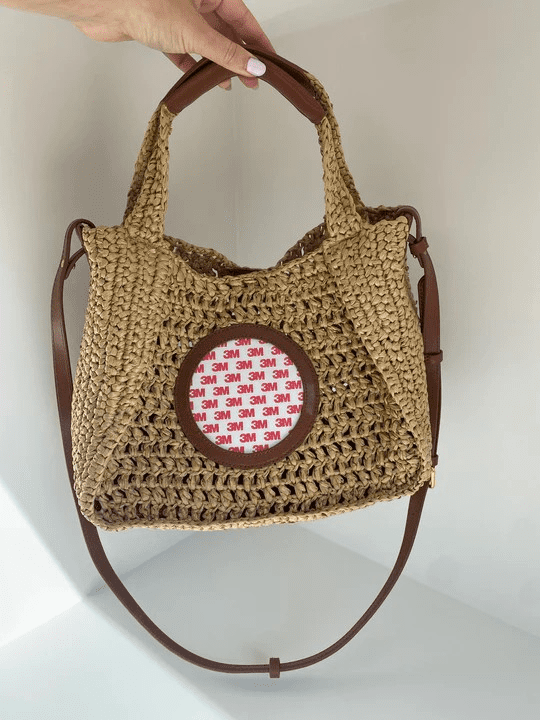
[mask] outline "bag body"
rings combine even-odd
[[[293,249],[275,268],[230,274],[237,266],[217,253],[162,234],[167,197],[168,143],[174,115],[162,104],[151,119],[138,162],[128,210],[122,226],[83,229],[83,240],[90,267],[90,293],[74,386],[72,428],[75,485],[84,516],[105,531],[141,527],[213,530],[320,518],[413,493],[431,477],[431,438],[422,334],[408,278],[406,255],[409,227],[407,217],[370,219],[358,212],[341,176],[328,116],[317,127],[323,161],[328,226],[315,227],[300,242],[304,255]],[[242,323],[265,325],[287,335],[304,350],[314,365],[319,384],[320,404],[315,422],[304,441],[284,458],[262,468],[224,467],[197,450],[183,432],[175,410],[174,388],[182,363],[191,347],[214,330]],[[330,103],[321,85],[312,79],[316,96],[331,114]]]
[[[433,482],[440,409],[440,360],[437,286],[417,212],[408,206],[368,208],[361,201],[343,155],[339,129],[329,97],[320,82],[307,71],[254,45],[246,47],[267,63],[267,79],[315,123],[322,160],[325,204],[324,221],[304,235],[272,269],[242,268],[214,250],[199,247],[163,233],[168,194],[169,138],[178,110],[233,73],[204,60],[186,74],[159,105],[150,120],[135,168],[123,222],[113,228],[76,220],[67,231],[77,229],[83,248],[70,258],[68,233],[53,293],[53,338],[58,396],[66,459],[81,522],[94,562],[101,551],[95,528],[116,532],[135,527],[169,529],[216,530],[315,520],[404,496],[421,497],[413,509],[398,564],[402,567],[412,546],[426,488]],[[81,255],[86,253],[90,269],[90,292],[72,393],[60,295],[65,278]],[[427,273],[420,285],[420,314],[411,290],[406,253],[408,245]],[[206,660],[202,665],[227,672],[278,671],[275,657],[268,666],[231,666]],[[110,566],[99,571],[134,615]],[[168,648],[193,662],[197,657],[173,643]],[[410,235],[414,217],[419,237]]]

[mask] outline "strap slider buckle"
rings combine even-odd
[[[424,359],[426,363],[441,363],[443,360],[443,350],[439,350],[435,352],[424,352]]]
[[[280,678],[280,659],[275,657],[269,658],[269,678]]]
[[[409,244],[410,252],[416,257],[426,252],[429,246],[426,237],[422,237]]]

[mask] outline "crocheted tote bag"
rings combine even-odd
[[[187,106],[234,73],[204,58],[185,74],[159,104],[150,120],[138,158],[122,224],[107,228],[79,218],[69,225],[52,295],[53,358],[61,429],[70,481],[84,537],[96,568],[123,604],[153,636],[175,654],[206,669],[231,673],[268,673],[272,677],[313,664],[336,652],[360,630],[387,596],[402,571],[413,544],[427,488],[433,485],[440,410],[439,306],[436,279],[416,210],[410,206],[369,208],[361,201],[343,155],[339,130],[327,92],[310,72],[252,43],[244,47],[268,66],[264,79],[316,126],[322,159],[325,203],[324,222],[307,232],[273,268],[242,268],[219,253],[163,234],[168,192],[169,137],[174,118]],[[402,548],[386,585],[354,627],[332,646],[311,657],[283,663],[276,657],[261,665],[237,665],[213,661],[192,653],[168,637],[151,621],[122,584],[106,558],[97,530],[118,531],[134,528],[217,530],[316,520],[405,496],[411,496]],[[71,375],[63,312],[63,284],[77,261],[85,253],[90,267],[90,291],[74,384]],[[407,246],[423,267],[418,307],[412,293],[406,257]],[[71,236],[75,229],[83,247],[70,257]]]

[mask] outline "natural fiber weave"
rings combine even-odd
[[[102,529],[116,531],[134,527],[212,530],[319,519],[413,493],[429,480],[431,468],[431,434],[422,336],[406,265],[408,222],[391,208],[368,208],[361,202],[343,156],[339,131],[328,96],[317,78],[306,73],[327,113],[317,128],[322,159],[326,214],[323,223],[306,233],[275,267],[263,270],[242,269],[219,253],[163,234],[168,184],[168,141],[174,116],[162,103],[152,115],[138,159],[122,225],[82,230],[90,267],[90,293],[74,387],[72,410],[73,461],[76,491],[84,517]],[[289,335],[309,355],[319,378],[320,404],[317,418],[305,441],[286,457],[258,470],[222,467],[196,450],[183,433],[175,413],[173,391],[180,364],[192,346],[211,331],[237,323],[261,323]]]

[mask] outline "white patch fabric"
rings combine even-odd
[[[303,382],[296,366],[286,353],[271,343],[254,338],[247,337],[230,340],[215,347],[203,358],[193,374],[189,391],[191,412],[198,427],[211,442],[229,451],[252,453],[268,449],[282,441],[296,425],[301,413],[303,402]]]

